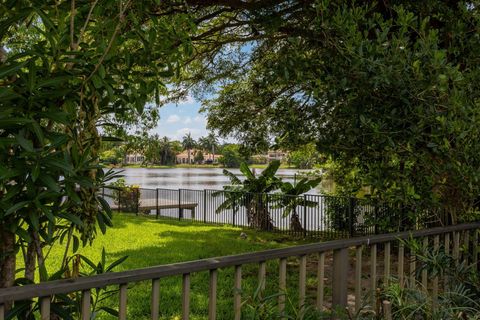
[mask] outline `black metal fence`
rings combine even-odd
[[[377,204],[372,204],[371,200],[308,194],[297,196],[292,196],[274,193],[268,194],[244,193],[219,190],[164,189],[128,188],[122,190],[106,188],[102,191],[113,210],[146,214],[160,217],[201,222],[254,228],[268,231],[285,233],[297,236],[330,238],[349,237],[390,232],[401,230],[402,223],[402,215],[401,211]],[[416,225],[409,224],[408,229],[414,229]]]

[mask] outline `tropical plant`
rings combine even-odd
[[[74,254],[68,258],[65,265],[59,270],[48,277],[48,281],[60,280],[67,278],[72,278],[85,277],[113,272],[113,270],[126,260],[129,256],[124,256],[108,264],[106,260],[107,254],[103,247],[101,257],[99,262],[95,263],[85,256],[80,254]],[[82,309],[82,296],[81,291],[67,294],[59,294],[55,295],[51,302],[52,317],[57,319],[72,320],[80,318]],[[103,313],[118,317],[118,311],[105,305],[106,301],[117,294],[119,290],[118,288],[98,287],[91,290],[90,303],[90,319],[93,320]],[[18,301],[12,309],[6,314],[6,319],[13,319],[16,317],[23,320],[32,320],[36,319],[36,313],[40,311],[40,303],[31,301]],[[20,278],[16,280],[16,284],[27,284],[32,282]]]
[[[239,146],[235,144],[227,144],[229,145],[225,145],[222,149],[221,156],[218,161],[225,167],[230,168],[238,168],[240,165],[244,160],[242,156],[239,151]]]
[[[414,217],[419,209],[434,209],[450,214],[445,222],[468,218],[472,211],[478,211],[478,195],[480,191],[480,109],[478,103],[480,96],[480,60],[476,59],[480,46],[475,30],[480,28],[478,1],[413,1],[379,1],[316,0],[307,3],[300,1],[256,2],[251,5],[239,6],[237,1],[229,2],[228,13],[215,18],[226,26],[217,31],[215,40],[232,46],[228,52],[220,48],[214,54],[206,48],[196,61],[196,68],[190,68],[183,80],[191,85],[198,84],[200,88],[211,87],[217,89],[204,96],[203,106],[208,115],[208,125],[222,136],[234,136],[240,142],[254,147],[260,141],[275,139],[276,144],[287,149],[306,143],[314,143],[318,151],[349,171],[357,170],[356,188],[369,187],[372,195],[396,205],[403,204],[408,214]],[[231,10],[244,16],[242,33],[232,25],[237,22]]]
[[[24,251],[25,277],[33,281],[37,264],[41,282],[46,280],[44,247],[58,241],[60,234],[66,234],[68,245],[76,234],[84,246],[93,241],[98,231],[104,232],[111,223],[111,214],[108,204],[98,191],[112,175],[103,171],[99,164],[101,141],[109,140],[109,136],[102,136],[100,128],[139,123],[156,119],[154,109],[144,105],[153,100],[158,102],[165,78],[173,75],[174,66],[182,56],[189,55],[187,36],[195,29],[188,16],[176,16],[166,19],[150,14],[157,9],[153,1],[2,1],[0,5],[0,250],[0,288],[12,286],[14,282],[18,250]]]
[[[441,246],[437,249],[425,248],[419,239],[409,239],[402,242],[411,250],[416,259],[415,278],[419,278],[425,269],[430,277],[439,277],[439,279],[447,279],[447,284],[436,298],[418,282],[401,284],[393,281],[382,291],[382,298],[391,302],[393,319],[399,320],[414,319],[425,319],[429,320],[440,319],[480,319],[480,276],[478,272],[478,262],[470,254],[468,248],[463,248],[462,261],[458,262],[454,257],[446,253],[444,247]],[[477,253],[478,247],[473,251]]]
[[[196,152],[194,158],[194,162],[199,164],[203,163],[204,159],[204,156],[202,151],[200,150]]]
[[[138,185],[127,185],[124,178],[120,178],[108,186],[113,190],[113,200],[118,210],[121,210],[127,212],[134,212],[138,213],[138,209],[140,205],[140,189]]]
[[[160,140],[160,147],[159,151],[161,156],[160,163],[163,165],[172,165],[175,161],[175,152],[173,151],[172,144],[169,138],[165,136]]]
[[[307,197],[301,197],[301,195],[306,193],[312,189],[318,186],[321,181],[321,178],[311,179],[307,178],[304,178],[293,184],[289,182],[283,182],[280,186],[281,193],[278,194],[277,202],[275,206],[278,207],[284,208],[283,214],[284,218],[290,216],[290,229],[297,232],[305,230],[304,229],[301,224],[297,210],[298,207],[303,207],[303,210],[307,210],[307,208],[312,208],[318,206],[318,202],[309,200]]]
[[[268,209],[269,197],[269,193],[277,189],[281,186],[281,180],[275,176],[277,171],[280,166],[280,161],[275,161],[271,162],[258,176],[255,172],[255,170],[251,170],[245,162],[240,165],[240,170],[245,178],[242,182],[234,173],[224,169],[223,173],[230,179],[231,185],[224,186],[225,192],[217,192],[213,196],[224,195],[226,200],[217,208],[216,213],[229,209],[237,210],[237,206],[245,206],[247,213],[247,219],[250,226],[257,229],[264,230],[273,230],[274,228]]]

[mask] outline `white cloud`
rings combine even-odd
[[[189,105],[195,103],[195,99],[190,95],[187,95],[184,100],[178,102],[179,107],[181,105]]]
[[[186,117],[184,121],[183,122],[184,124],[188,124],[192,123],[192,121],[191,117]]]
[[[181,140],[186,134],[190,133],[192,136],[192,138],[197,139],[200,137],[205,135],[206,134],[206,130],[202,129],[190,128],[186,127],[184,128],[178,129],[175,133],[172,138],[175,140]]]
[[[167,123],[175,123],[180,121],[180,117],[178,115],[174,114],[175,115],[170,115],[167,119]]]
[[[196,116],[193,121],[197,123],[207,124],[205,123],[207,122],[205,117],[201,116]]]

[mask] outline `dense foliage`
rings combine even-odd
[[[36,261],[39,265],[41,281],[46,279],[43,248],[59,239],[68,238],[65,251],[69,252],[70,240],[77,244],[80,239],[85,245],[94,239],[98,227],[103,233],[111,223],[108,205],[97,193],[108,178],[97,164],[102,138],[98,128],[114,124],[131,124],[153,116],[146,103],[161,95],[163,78],[173,76],[176,62],[190,50],[186,36],[196,28],[186,16],[180,14],[166,19],[152,15],[155,5],[147,1],[57,1],[3,1],[0,7],[0,195],[0,287],[11,286],[15,278],[16,252],[22,248],[25,266],[25,278],[34,281]]]
[[[479,91],[478,29],[480,22],[478,1],[378,1],[360,2],[319,0],[310,2],[294,1],[244,3],[241,8],[237,2],[223,6],[239,14],[222,16],[225,26],[217,35],[224,43],[232,43],[228,49],[218,49],[216,55],[204,55],[186,77],[188,83],[200,83],[200,88],[216,83],[217,95],[205,101],[209,125],[225,135],[232,134],[253,148],[261,147],[261,141],[274,141],[279,145],[288,146],[314,142],[321,153],[329,156],[347,171],[356,170],[357,179],[348,188],[353,191],[367,186],[372,196],[403,205],[406,212],[412,213],[426,208],[449,213],[453,221],[471,218],[479,192],[480,146],[478,142],[480,109],[478,105]]]

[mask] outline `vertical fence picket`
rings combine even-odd
[[[376,297],[377,279],[377,246],[378,245],[375,244],[371,245],[370,254],[370,266],[371,272],[370,270],[371,278],[371,297],[372,305],[375,305],[376,301]]]
[[[40,300],[40,306],[41,320],[50,320],[50,315],[51,297],[49,296],[45,297],[41,297]]]
[[[404,286],[404,243],[400,241],[399,245],[398,258],[398,274],[399,284],[402,289]]]
[[[120,285],[119,298],[119,320],[126,320],[127,316],[127,294],[128,284],[122,284]]]
[[[464,238],[464,242],[463,247],[464,251],[462,256],[462,260],[467,264],[468,264],[470,251],[469,252],[470,246],[470,232],[467,230],[463,232]]]
[[[279,261],[279,299],[278,304],[279,314],[282,315],[284,314],[286,295],[285,297],[286,291],[286,286],[287,264],[287,259],[282,257]]]
[[[203,218],[205,224],[207,221],[207,191],[205,188],[203,191]]]
[[[242,270],[242,266],[240,265],[236,265],[234,273],[235,273],[234,278],[234,319],[236,320],[240,320],[241,318],[241,290]]]
[[[152,281],[152,285],[151,306],[151,319],[154,320],[158,320],[159,318],[159,309],[160,289],[160,279],[153,279]]]
[[[317,289],[316,306],[317,310],[321,310],[323,309],[324,299],[324,290],[325,282],[324,284],[325,272],[325,252],[321,252],[320,254],[319,252],[319,259],[317,267]]]
[[[391,263],[391,244],[390,242],[386,242],[384,248],[384,282],[387,286],[390,281]]]
[[[444,250],[446,255],[449,255],[450,253],[450,249],[451,245],[450,240],[450,233],[446,233],[444,236]],[[448,276],[444,275],[444,288],[447,289],[448,289],[448,285],[449,279],[448,281]]]
[[[301,314],[303,314],[305,306],[306,288],[306,269],[307,259],[306,255],[303,255],[299,257],[299,309]]]
[[[363,246],[359,246],[357,247],[356,248],[356,253],[355,274],[355,310],[358,314],[362,305],[362,285],[361,281],[362,277],[362,254]]]
[[[478,261],[479,247],[480,246],[479,241],[479,232],[478,230],[474,230],[473,249],[473,263],[474,265],[478,265]],[[477,269],[478,271],[478,268]]]
[[[428,272],[426,268],[424,267],[422,270],[422,285],[425,292],[428,292]],[[427,254],[426,253],[428,249],[428,237],[424,237],[423,242],[423,254]]]
[[[332,304],[334,308],[339,307],[343,308],[347,307],[347,298],[348,262],[348,248],[343,248],[339,249],[333,251],[332,282]]]
[[[439,278],[437,273],[434,278],[432,282],[432,299],[434,307],[437,306],[438,298],[438,292]],[[433,249],[435,254],[438,252],[439,248],[439,241],[440,243],[439,235],[435,235],[433,241],[434,245]]]
[[[159,217],[159,190],[160,189],[156,188],[156,199],[155,197],[156,203],[156,219],[160,218]]]
[[[0,320],[5,320],[5,308],[4,304],[0,304]]]
[[[209,290],[209,306],[208,319],[211,320],[215,320],[216,318],[217,293],[217,283],[218,273],[217,269],[212,269],[211,271],[210,269]]]
[[[453,253],[453,257],[455,261],[455,262],[458,266],[459,261],[460,245],[460,233],[456,231],[456,232],[453,233],[453,240],[454,244]]]
[[[410,250],[409,258],[410,260],[409,272],[410,274],[410,286],[414,286],[416,282],[416,257],[411,248]]]
[[[265,289],[266,285],[266,263],[267,262],[263,261],[259,263],[259,270],[258,279],[259,287],[262,293]]]
[[[182,319],[184,320],[188,320],[189,318],[190,304],[190,274],[188,273],[184,273],[182,279]]]
[[[90,307],[91,297],[91,291],[89,290],[85,290],[83,291],[82,291],[81,310],[81,319],[84,320],[89,320],[91,316],[90,315],[91,311]]]

